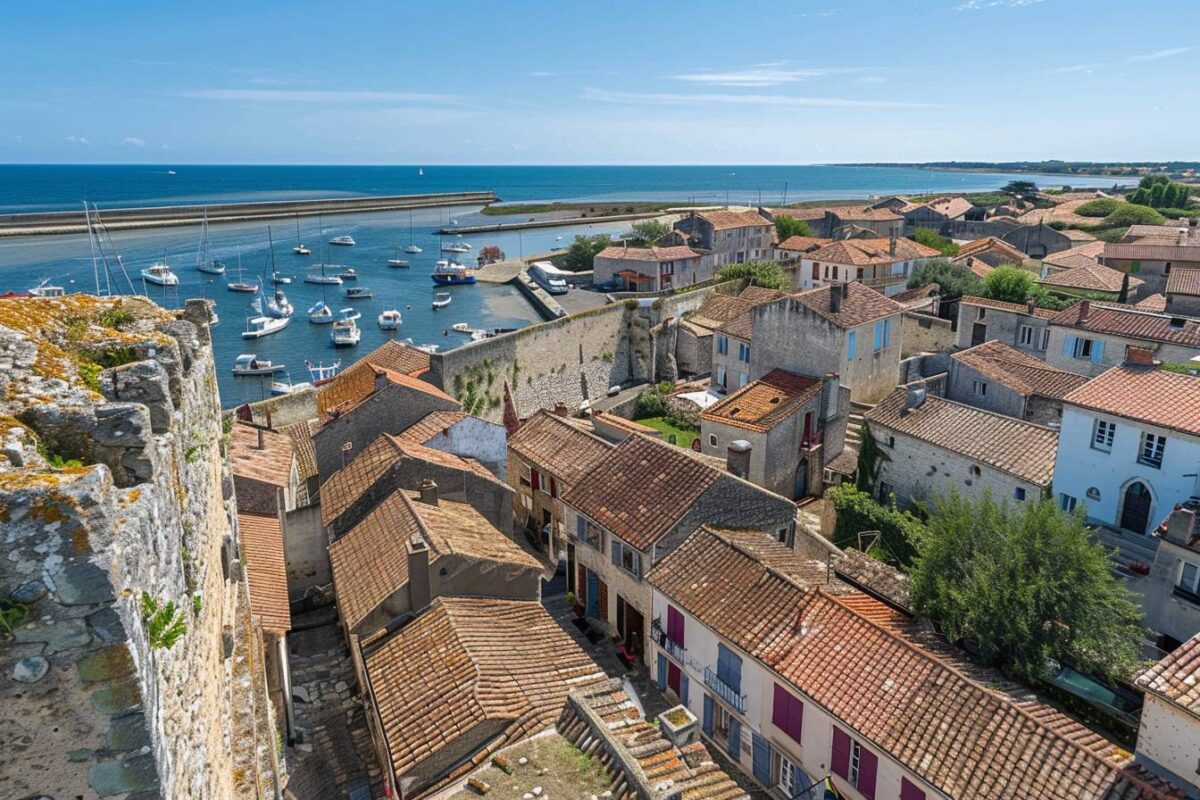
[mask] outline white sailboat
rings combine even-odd
[[[239,251],[238,258],[238,280],[227,284],[228,291],[243,293],[257,293],[260,287],[257,283],[245,281],[242,270],[241,255]]]
[[[279,318],[266,316],[256,316],[247,319],[247,328],[242,333],[242,337],[248,339],[260,338],[264,336],[276,333],[284,329],[290,322],[290,317]]]
[[[309,322],[315,324],[327,324],[334,322],[334,312],[328,307],[324,301],[319,301],[307,311]]]
[[[303,244],[300,236],[299,213],[296,216],[296,225],[297,245],[292,249],[293,253],[300,255],[311,255],[311,250]]]
[[[408,260],[400,258],[400,248],[396,246],[395,250],[394,257],[387,260],[388,266],[394,268],[406,268],[410,266],[410,262]]]
[[[411,254],[418,254],[422,252],[422,249],[413,242],[413,233],[412,210],[411,208],[409,211],[409,244],[404,249],[405,252]]]
[[[200,242],[197,255],[196,269],[204,274],[223,275],[226,271],[226,264],[211,258],[207,214],[206,208],[203,217]]]

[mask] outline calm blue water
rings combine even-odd
[[[818,166],[427,166],[420,177],[415,166],[65,165],[0,165],[0,213],[77,209],[85,198],[104,207],[166,205],[382,194],[493,190],[505,201],[610,199],[647,199],[750,202],[779,203],[787,190],[787,200],[864,197],[874,194],[910,194],[943,191],[977,191],[997,188],[1014,179],[1031,179],[1026,175],[943,172],[903,168]],[[1047,185],[1112,186],[1112,179],[1051,176],[1040,180]]]

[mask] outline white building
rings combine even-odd
[[[1136,747],[1136,761],[1161,777],[1183,788],[1193,800],[1200,798],[1200,690],[1196,683],[1200,667],[1200,634],[1193,637],[1139,676],[1136,682],[1145,692],[1145,703],[1142,709]]]
[[[1197,472],[1200,465],[1200,378],[1157,369],[1147,351],[1134,348],[1125,364],[1114,367],[1065,396],[1053,485],[1060,507],[1068,511],[1085,504],[1088,519],[1103,526],[1108,541],[1147,562],[1152,562],[1157,541],[1148,535],[1165,519],[1175,505],[1197,493]]]

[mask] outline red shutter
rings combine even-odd
[[[669,639],[681,647],[685,647],[685,622],[682,613],[677,609],[672,606],[668,605],[667,618],[668,616],[668,625],[667,634]]]
[[[577,574],[576,593],[577,601],[581,605],[585,605],[586,598],[587,576],[587,568],[580,563],[577,567]]]
[[[772,723],[776,726],[783,730],[787,731],[787,725],[789,698],[788,693],[779,685],[775,683],[774,688],[772,714]]]
[[[602,620],[608,620],[607,612],[608,606],[608,587],[604,581],[599,581],[598,617]]]
[[[803,715],[803,702],[799,699],[789,695],[789,704],[787,732],[798,744],[802,743]]]
[[[551,477],[550,480],[550,493],[552,497],[557,497],[558,493],[557,486],[555,478]]]
[[[850,746],[850,737],[844,731],[833,725],[831,768],[833,773],[848,780],[849,772]]]
[[[876,778],[878,762],[878,758],[864,747],[860,746],[859,771],[857,787],[860,793],[868,800],[874,800],[876,788]]]
[[[540,473],[535,469],[531,469],[531,486],[534,491],[538,490],[540,487]]]
[[[919,788],[906,778],[902,778],[901,790],[900,795],[900,800],[925,800],[925,794],[923,790]]]

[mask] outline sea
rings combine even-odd
[[[466,344],[468,338],[449,329],[463,321],[473,328],[517,328],[540,321],[536,311],[514,287],[481,283],[451,288],[452,304],[438,311],[430,305],[437,290],[428,276],[440,254],[438,230],[453,220],[464,226],[502,221],[480,213],[479,205],[409,212],[383,212],[210,226],[211,255],[227,264],[226,276],[213,276],[195,271],[200,233],[197,225],[113,232],[113,239],[133,287],[166,307],[179,307],[189,296],[214,298],[221,321],[212,333],[222,404],[227,407],[270,396],[269,380],[233,377],[231,367],[238,354],[251,353],[286,365],[282,378],[297,382],[308,380],[306,363],[346,365],[392,336],[445,350]],[[1018,179],[1059,186],[1064,177],[841,166],[536,166],[430,166],[0,165],[0,214],[78,209],[84,199],[104,208],[239,202],[367,195],[492,190],[505,202],[646,200],[777,204],[817,198],[864,198],[876,195],[985,191]],[[93,291],[95,284],[89,238],[83,234],[0,238],[0,292],[27,290],[45,279],[74,291]],[[241,338],[252,297],[227,291],[224,284],[239,275],[270,288],[271,264],[294,282],[282,287],[298,313],[285,331],[253,341]],[[566,245],[577,235],[628,231],[628,223],[601,223],[468,236],[474,250],[459,257],[468,262],[485,245],[498,245],[510,257],[547,252]],[[309,324],[304,311],[322,299],[336,311],[349,306],[361,311],[362,342],[356,349],[333,349],[328,327]],[[320,262],[354,267],[360,278],[338,287],[303,283],[304,274]],[[182,282],[176,289],[142,285],[138,271],[161,259],[170,264]],[[399,332],[379,331],[376,315],[385,308],[398,308],[404,318]],[[372,300],[346,301],[343,290],[356,285],[372,288]],[[1072,186],[1112,186],[1112,180],[1070,178]],[[354,247],[329,246],[328,239],[349,234],[357,241]],[[390,268],[385,261],[396,256],[410,260],[410,268]],[[301,241],[313,250],[309,257],[294,255],[291,248]],[[411,241],[424,249],[420,255],[396,253]]]

